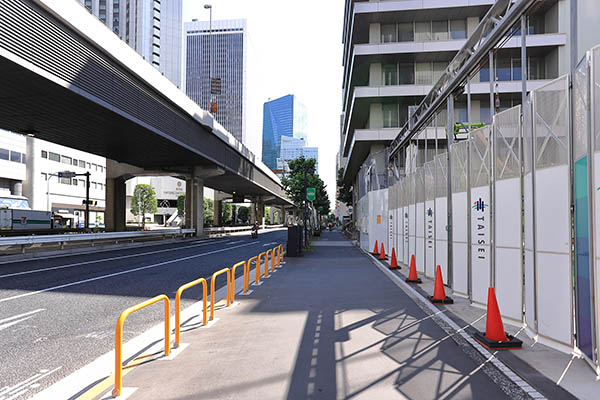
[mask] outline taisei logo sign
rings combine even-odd
[[[486,249],[487,242],[488,222],[485,210],[490,206],[484,202],[481,197],[476,201],[474,202],[472,208],[476,211],[472,214],[475,219],[475,229],[473,233],[475,235],[477,258],[481,260],[485,260],[487,256],[487,247]]]

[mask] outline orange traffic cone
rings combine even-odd
[[[378,241],[376,240],[373,252],[371,253],[374,255],[379,255],[378,245]]]
[[[476,332],[474,338],[485,347],[489,349],[520,349],[522,345],[522,341],[505,332],[493,286],[488,288],[488,294],[487,310],[486,323],[486,333]]]
[[[386,256],[383,241],[381,244],[381,250],[379,258],[381,260],[386,260],[387,258]]]
[[[395,252],[395,248],[392,248],[392,250],[391,263],[389,268],[392,269],[400,269],[399,265],[398,265],[396,256]]]
[[[419,278],[418,277],[416,269],[414,253],[411,257],[411,261],[410,265],[409,276],[405,281],[408,283],[422,283],[421,279]]]
[[[434,291],[434,295],[427,298],[433,303],[450,304],[454,304],[453,300],[445,295],[445,292],[441,270],[441,267],[438,265],[437,267],[435,280]]]

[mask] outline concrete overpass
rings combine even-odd
[[[187,180],[188,226],[202,228],[202,195],[204,186],[228,193],[253,199],[259,203],[282,206],[291,205],[277,177],[258,159],[229,133],[208,113],[197,105],[95,17],[74,1],[56,0],[1,0],[0,8],[0,128],[18,132],[102,156],[115,161],[107,163],[107,192],[106,225],[111,230],[123,230],[125,222],[125,180],[135,175],[152,173],[182,177]]]

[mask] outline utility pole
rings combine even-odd
[[[90,177],[91,173],[88,171],[84,174],[86,177],[86,195],[85,216],[85,229],[88,230],[89,228],[89,219],[90,211],[89,213],[90,201]]]

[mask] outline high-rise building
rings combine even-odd
[[[281,138],[285,136],[304,140],[306,143],[307,135],[306,128],[307,124],[306,117],[306,107],[299,102],[294,95],[290,94],[277,99],[266,102],[263,107],[263,129],[262,152],[262,160],[270,169],[277,169],[277,159],[280,158],[281,146]]]
[[[245,19],[212,21],[212,28],[209,21],[195,21],[185,23],[184,51],[185,57],[185,91],[187,95],[204,109],[212,112],[217,121],[240,142],[245,143],[245,124],[247,27]],[[220,78],[220,93],[211,93],[211,87],[210,76],[212,70],[212,78]],[[211,102],[216,102],[217,106],[216,112],[211,109]]]
[[[165,75],[172,82],[181,88],[182,10],[182,0],[121,0],[79,0],[88,10],[102,21],[116,34]]]
[[[289,161],[303,157],[306,159],[316,159],[315,168],[318,172],[318,147],[307,147],[305,140],[287,136],[281,136],[280,139],[281,143],[280,150],[280,154],[277,160],[277,168],[275,172],[283,175],[289,172]]]

